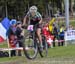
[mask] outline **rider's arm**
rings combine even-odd
[[[23,26],[26,25],[26,21],[27,17],[26,15],[23,20]]]
[[[27,25],[26,24],[27,19],[29,16],[29,12],[27,12],[27,13],[23,20],[23,26]]]

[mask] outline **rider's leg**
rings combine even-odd
[[[42,39],[41,32],[41,28],[37,28],[37,35],[41,46],[42,48]]]

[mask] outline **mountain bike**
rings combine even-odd
[[[43,48],[42,49],[44,50],[41,50],[40,43],[37,36],[36,32],[36,28],[37,24],[35,26],[31,25],[33,28],[34,29],[29,28],[31,29],[25,29],[24,32],[24,36],[23,49],[25,56],[29,59],[35,59],[36,58],[38,53],[39,53],[41,57],[47,56],[48,54],[48,47],[45,36],[44,37],[43,33],[41,33],[42,39],[42,44]]]

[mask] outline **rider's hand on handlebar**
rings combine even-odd
[[[27,29],[27,26],[25,25],[22,26],[23,29]]]

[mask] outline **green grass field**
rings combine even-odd
[[[17,57],[12,57],[8,58],[10,57],[0,58],[0,64],[75,64],[75,44],[71,44],[67,46],[63,46],[59,47],[57,46],[53,48],[49,48],[48,53],[48,57],[41,58],[39,55],[39,53],[36,59],[32,60],[28,60],[25,56],[19,57],[15,56]],[[5,43],[0,45],[1,48],[6,47],[7,47],[7,44]],[[69,23],[75,27],[75,21],[73,21],[71,22]]]
[[[0,58],[0,64],[4,62],[7,63],[12,63],[13,64],[13,62],[18,63],[20,60],[21,63],[20,64],[22,63],[25,64],[23,63],[27,64],[31,64],[29,63],[35,64],[39,64],[37,63],[41,64],[39,63],[44,64],[47,62],[50,63],[54,64],[52,63],[56,64],[56,62],[60,63],[59,62],[65,62],[63,63],[67,62],[68,63],[69,62],[73,62],[71,63],[75,62],[74,59],[75,61],[75,45],[68,45],[67,47],[63,46],[62,48],[62,46],[60,47],[50,48],[48,51],[48,57],[41,58],[38,54],[37,58],[34,60],[30,60],[26,59],[26,57],[25,56],[21,57],[17,57],[5,58]],[[61,64],[62,64],[62,63],[61,63]]]

